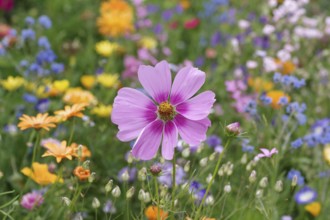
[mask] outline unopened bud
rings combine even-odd
[[[232,185],[229,184],[225,185],[224,190],[224,192],[229,193],[231,192],[231,186]]]
[[[134,159],[134,158],[131,152],[129,153],[128,153],[127,157],[127,161],[129,164],[133,163]]]
[[[145,193],[143,189],[140,189],[138,194],[138,198],[140,201],[144,201],[145,197]]]
[[[128,170],[126,169],[121,175],[121,180],[125,182],[127,182],[129,180],[130,176]]]
[[[247,162],[247,158],[248,160],[247,155],[248,154],[243,154],[243,155],[240,162],[242,163],[240,164],[246,164]]]
[[[151,166],[150,169],[151,174],[155,176],[158,176],[161,171],[162,171],[162,167],[158,164],[155,164]]]
[[[206,197],[205,202],[206,205],[213,205],[214,203],[214,199],[212,195],[210,195]]]
[[[95,179],[96,173],[94,172],[92,172],[88,178],[89,183],[92,183]]]
[[[206,179],[206,182],[209,183],[211,182],[212,178],[212,174],[209,174]]]
[[[182,152],[182,156],[185,158],[189,157],[190,155],[190,151],[189,146],[188,148],[184,148]]]
[[[163,197],[165,197],[168,191],[168,187],[165,185],[164,184],[161,188],[160,192],[160,196]]]
[[[280,180],[278,180],[275,184],[275,188],[274,186],[275,191],[280,192],[283,190],[283,182]]]
[[[238,122],[234,122],[236,123],[232,123],[226,126],[226,132],[228,136],[236,136],[240,134],[241,132],[240,123]]]
[[[86,169],[89,170],[90,161],[88,160],[86,160],[82,165],[82,166],[86,171]]]
[[[144,201],[145,203],[149,203],[151,200],[150,193],[148,192],[146,192],[144,197]]]
[[[105,186],[105,192],[107,193],[111,191],[113,186],[113,180],[112,179],[108,181],[108,182]]]
[[[260,180],[259,185],[259,186],[263,188],[267,187],[268,183],[268,178],[266,177],[264,177]]]
[[[135,188],[133,187],[131,187],[126,193],[126,198],[128,198],[128,199],[132,197],[133,196],[135,192]]]
[[[221,166],[218,172],[219,177],[220,176],[223,176],[225,172],[224,171],[224,166]]]
[[[229,176],[233,173],[233,169],[234,165],[233,164],[229,162],[230,163],[227,163],[224,169],[226,170],[224,170],[227,175]]]
[[[184,170],[185,172],[189,172],[190,168],[190,161],[186,161],[188,162],[184,165]]]
[[[256,172],[257,171],[253,170],[250,175],[249,177],[249,181],[250,183],[254,183],[256,180]]]
[[[67,197],[63,197],[61,198],[63,203],[67,206],[70,206],[71,202],[71,200]]]
[[[144,167],[138,171],[138,179],[141,181],[145,181],[146,179],[147,169]]]
[[[201,167],[205,167],[207,165],[208,159],[207,157],[203,158],[202,158],[199,163]]]
[[[120,186],[116,186],[112,191],[113,192],[111,192],[114,197],[117,198],[121,195],[121,191],[119,187]]]
[[[263,195],[263,191],[264,190],[260,189],[256,191],[256,196],[257,198],[261,198]]]
[[[298,176],[296,175],[294,175],[292,179],[292,181],[291,186],[294,187],[297,185],[298,180]]]
[[[83,147],[84,146],[80,145],[79,144],[77,152],[78,156],[78,158],[82,158],[82,155]]]
[[[215,156],[219,153],[215,152],[213,153],[209,156],[209,160],[212,161],[217,157]]]
[[[94,197],[92,202],[92,206],[95,210],[96,209],[100,207],[100,203],[98,199],[95,197]]]

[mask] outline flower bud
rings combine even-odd
[[[294,175],[292,179],[291,186],[294,187],[297,185],[298,180],[298,176],[296,175]]]
[[[88,178],[89,183],[92,183],[95,179],[96,173],[94,172],[92,172]]]
[[[161,171],[162,171],[162,167],[158,164],[155,164],[151,166],[150,169],[151,174],[155,176],[158,176]]]
[[[133,196],[135,192],[135,188],[133,187],[131,187],[126,193],[126,198],[128,198],[128,199],[132,197]]]
[[[113,192],[111,192],[114,197],[117,198],[121,195],[121,191],[119,187],[120,186],[116,186],[112,191]]]
[[[62,201],[66,206],[70,206],[71,202],[71,200],[67,197],[61,197]]]
[[[160,192],[160,196],[163,197],[165,197],[168,191],[168,187],[165,185],[164,184],[161,188]]]
[[[121,174],[121,178],[123,182],[127,182],[129,180],[130,176],[128,170],[127,169]]]
[[[260,180],[259,185],[259,186],[263,188],[267,187],[268,183],[268,178],[266,177],[264,177]]]
[[[100,203],[98,199],[95,197],[94,197],[92,202],[92,206],[95,210],[96,209],[100,207]]]
[[[207,165],[208,159],[207,157],[203,158],[202,158],[199,163],[201,167],[205,167]]]
[[[256,180],[256,172],[257,171],[253,170],[250,175],[249,177],[249,181],[250,183],[254,183]]]
[[[206,177],[206,182],[209,183],[211,182],[212,178],[212,174],[208,174],[207,179]]]
[[[283,189],[283,182],[280,180],[279,180],[275,183],[275,187],[274,188],[276,192],[281,192]]]
[[[151,201],[150,193],[148,192],[146,192],[144,196],[144,202],[147,203]]]
[[[144,167],[138,171],[138,179],[141,181],[145,181],[146,179],[147,169]]]
[[[206,197],[205,202],[206,205],[213,205],[214,203],[214,199],[212,195],[210,195]]]
[[[90,161],[88,160],[86,160],[82,165],[82,166],[86,171],[86,169],[89,170]]]
[[[215,152],[213,153],[209,156],[209,161],[213,161],[216,157],[216,155],[219,153]]]
[[[184,170],[185,172],[189,172],[190,168],[190,161],[186,161],[188,162],[184,165]]]
[[[229,184],[225,185],[224,190],[224,192],[229,193],[231,192],[231,186],[232,185]]]
[[[238,122],[234,122],[236,123],[232,123],[226,126],[226,132],[228,136],[236,136],[240,134],[241,132],[240,123]]]
[[[233,169],[234,165],[232,163],[228,162],[225,167],[224,169],[225,173],[229,176],[233,173]]]
[[[145,193],[143,189],[140,189],[138,194],[138,198],[140,201],[144,201],[145,197]]]
[[[80,145],[79,144],[77,152],[78,158],[82,158],[83,147],[84,146]]]
[[[184,148],[182,152],[182,156],[185,158],[189,157],[190,155],[190,151],[189,146],[188,148]]]
[[[129,154],[128,152],[127,158],[128,159],[126,159],[129,164],[133,163],[134,159],[134,158],[131,152]]]
[[[240,164],[246,164],[247,162],[247,158],[248,160],[247,155],[248,154],[243,154],[243,155],[240,162],[242,163]]]
[[[263,191],[264,190],[260,189],[256,191],[256,196],[257,198],[261,198],[263,195]]]
[[[105,192],[107,193],[111,191],[113,186],[113,180],[112,179],[108,181],[108,182],[105,186]]]
[[[224,166],[221,166],[218,172],[219,177],[220,176],[223,176],[225,172],[224,171]]]

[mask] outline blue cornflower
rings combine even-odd
[[[38,101],[35,106],[35,108],[37,111],[42,113],[47,112],[50,105],[50,100],[48,99],[42,99],[38,100]]]
[[[288,104],[288,98],[284,96],[282,97],[281,97],[278,103],[279,104],[283,106],[287,104]]]
[[[25,41],[29,39],[31,40],[35,40],[35,31],[31,29],[23,29],[21,32],[21,36],[23,41]]]
[[[297,176],[297,184],[300,186],[304,185],[304,178],[301,173],[300,171],[293,169],[292,169],[288,172],[287,176],[287,180],[288,179],[292,181],[293,177],[296,176]]]
[[[257,105],[256,101],[252,100],[245,106],[245,107],[244,111],[252,116],[258,115],[257,114]]]
[[[312,202],[316,200],[317,196],[317,192],[313,189],[307,186],[304,186],[303,188],[298,191],[295,195],[295,200],[297,204],[307,204]]]
[[[103,207],[103,212],[106,213],[115,213],[116,211],[116,209],[114,205],[111,200],[107,200]]]
[[[217,147],[215,146],[221,145],[222,142],[220,138],[216,135],[212,135],[208,137],[207,136],[206,143],[211,147]]]
[[[51,28],[52,24],[52,23],[49,17],[45,15],[43,15],[39,17],[38,20],[39,24],[43,27],[47,29]]]
[[[31,94],[27,93],[26,92],[23,96],[24,101],[28,102],[29,103],[37,103],[38,102],[38,98],[35,96]]]
[[[43,48],[44,49],[50,49],[50,44],[47,37],[43,36],[39,38],[38,41],[38,46]]]
[[[36,57],[37,63],[41,65],[42,64],[46,63],[50,63],[54,62],[57,57],[54,52],[50,49],[46,50],[39,51],[39,52]]]
[[[264,105],[268,105],[272,103],[272,98],[267,96],[268,95],[262,94],[260,97],[260,99]]]
[[[27,60],[21,60],[19,65],[22,67],[28,67],[29,63]]]
[[[275,74],[274,72],[273,79],[274,83],[280,83],[282,80],[282,75],[280,73],[276,72]]]
[[[55,73],[56,74],[58,74],[64,71],[64,64],[60,63],[52,63],[51,66],[51,71]]]
[[[291,143],[291,147],[295,149],[296,149],[302,146],[303,144],[303,140],[300,138],[297,139],[292,142]]]
[[[35,21],[34,18],[33,18],[29,16],[25,18],[25,22],[26,24],[31,26],[34,25]]]

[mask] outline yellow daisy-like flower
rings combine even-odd
[[[268,92],[267,91],[266,96],[272,99],[271,105],[274,109],[278,109],[282,107],[281,106],[279,103],[279,102],[282,97],[286,97],[289,103],[290,99],[291,98],[282,91],[277,90],[273,90]]]
[[[287,75],[292,74],[296,69],[296,65],[291,61],[284,61],[284,62],[278,59],[275,59],[276,64],[278,65],[278,69],[282,74]]]
[[[55,111],[55,115],[56,115],[63,121],[65,121],[71,118],[72,117],[79,117],[81,118],[85,115],[81,112],[84,110],[85,110],[86,104],[84,103],[79,103],[71,106],[65,106],[64,110],[61,110]]]
[[[100,117],[104,117],[105,118],[110,116],[112,111],[112,106],[110,105],[105,105],[101,104],[101,105],[94,107],[91,111],[91,113],[96,115]]]
[[[151,50],[155,49],[157,46],[157,42],[154,38],[150,37],[143,37],[139,42],[139,43],[141,46],[141,47]]]
[[[21,121],[18,125],[18,127],[22,130],[28,129],[29,128],[33,128],[37,130],[44,129],[48,131],[49,131],[49,128],[53,128],[56,127],[56,123],[59,121],[54,117],[52,116],[48,116],[48,113],[43,113],[45,114],[39,113],[36,117],[34,116],[30,116],[23,114],[23,116],[18,119]]]
[[[1,80],[0,82],[3,88],[9,91],[13,91],[16,90],[25,84],[25,82],[24,78],[20,77],[16,77],[10,76],[5,80]]]
[[[133,11],[132,7],[124,0],[111,0],[102,3],[101,8],[101,15],[97,21],[97,25],[101,34],[106,36],[115,37],[121,36],[127,33],[133,32],[134,30],[133,19],[134,21]]]
[[[94,86],[96,81],[96,77],[93,75],[83,75],[80,79],[81,84],[85,87],[85,88],[90,89]]]
[[[103,73],[99,75],[98,74],[97,80],[101,85],[107,88],[113,88],[117,86],[118,86],[119,81],[118,80],[119,77],[118,74],[113,74]]]
[[[323,152],[323,156],[326,162],[330,165],[330,144],[328,144],[324,147]]]
[[[272,89],[273,89],[274,85],[273,83],[265,80],[259,77],[254,78],[250,77],[248,80],[248,85],[253,88],[256,92],[264,91],[268,91]]]
[[[316,217],[320,214],[321,210],[321,204],[318,202],[313,202],[305,206],[305,210],[315,217]]]
[[[108,57],[113,54],[113,53],[118,51],[120,47],[117,43],[112,43],[108,41],[101,41],[96,44],[95,47],[97,53],[103,56]]]
[[[73,88],[68,90],[67,90],[63,98],[63,101],[66,103],[73,104],[77,104],[79,103],[89,105],[93,105],[97,103],[97,99],[96,98],[91,92],[84,90],[83,90],[80,88]]]
[[[57,163],[60,163],[62,159],[66,158],[70,160],[72,160],[72,157],[74,153],[73,149],[71,146],[67,146],[67,142],[66,141],[62,141],[61,144],[58,144],[54,142],[46,142],[44,145],[44,147],[48,150],[41,156],[43,157],[52,156],[56,158]]]
[[[157,219],[158,215],[158,211],[159,213],[159,219],[164,220],[168,217],[168,213],[161,209],[156,206],[148,206],[145,210],[145,216],[146,216],[148,220],[157,220],[158,218]]]
[[[47,164],[42,164],[35,162],[32,165],[32,169],[28,167],[24,167],[21,171],[23,174],[29,177],[38,184],[41,185],[48,185],[57,182],[63,183],[63,179],[58,177],[58,176],[49,172]]]
[[[70,84],[68,80],[64,79],[65,80],[57,80],[52,83],[49,87],[47,91],[50,96],[56,96],[63,93],[69,88]]]

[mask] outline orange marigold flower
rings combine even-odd
[[[248,85],[253,88],[256,92],[264,91],[268,91],[272,89],[274,87],[273,83],[265,80],[259,77],[254,78],[250,77],[248,80]]]
[[[53,156],[56,158],[57,163],[60,163],[62,159],[66,158],[70,160],[72,160],[73,153],[73,148],[69,146],[67,146],[67,142],[66,141],[62,141],[61,144],[58,144],[54,142],[46,142],[44,145],[44,146],[47,150],[42,156],[42,157]]]
[[[282,61],[279,59],[275,59],[275,61],[278,66],[279,71],[283,74],[286,75],[288,75],[292,73],[296,70],[296,65],[291,61]]]
[[[55,111],[55,115],[57,115],[61,120],[65,121],[71,118],[72,117],[78,117],[82,118],[84,115],[81,111],[85,110],[85,107],[88,106],[84,103],[79,103],[71,106],[65,106],[64,110],[61,110]]]
[[[278,109],[282,107],[281,106],[279,102],[282,97],[286,97],[288,102],[290,101],[290,97],[287,95],[282,91],[277,90],[273,90],[268,92],[267,91],[266,96],[272,99],[271,105],[274,109]]]
[[[78,157],[79,157],[78,153],[79,155],[78,149],[79,151],[79,146],[81,146],[81,151],[80,160],[83,161],[88,157],[91,157],[91,153],[87,147],[83,145],[79,145],[76,143],[72,143],[71,146],[73,148],[73,152],[74,152],[73,156]]]
[[[49,131],[49,127],[50,128],[56,127],[56,123],[59,121],[54,117],[52,116],[48,116],[48,113],[43,113],[45,114],[39,113],[36,117],[34,116],[30,116],[23,114],[23,116],[18,119],[21,121],[18,125],[18,127],[22,130],[28,129],[29,128],[33,128],[37,130],[44,129],[48,131]]]
[[[73,172],[75,176],[76,176],[80,179],[78,180],[84,180],[88,179],[90,175],[90,171],[89,169],[85,169],[81,166],[77,166],[74,170]]]
[[[132,7],[124,0],[111,0],[102,3],[100,11],[102,15],[98,18],[97,23],[98,27],[101,34],[107,36],[116,37],[121,36],[134,30],[133,19],[134,19]]]
[[[91,92],[84,90],[83,90],[80,88],[71,88],[73,89],[69,89],[65,94],[63,98],[63,101],[66,103],[72,104],[76,104],[80,103],[88,105],[93,105],[97,103],[97,99],[95,97]]]
[[[161,220],[165,220],[168,216],[168,213],[164,211],[163,210],[158,208],[157,206],[150,206],[146,208],[145,212],[145,216],[146,216],[148,220],[157,220],[158,210],[159,209],[159,215]]]
[[[321,210],[321,204],[318,202],[313,202],[305,206],[305,210],[315,217],[316,217],[320,214]]]
[[[35,162],[32,165],[32,169],[28,167],[24,167],[21,171],[23,174],[29,177],[38,184],[41,185],[46,185],[58,182],[62,183],[63,181],[63,179],[58,177],[58,176],[49,172],[47,164],[42,164]]]

